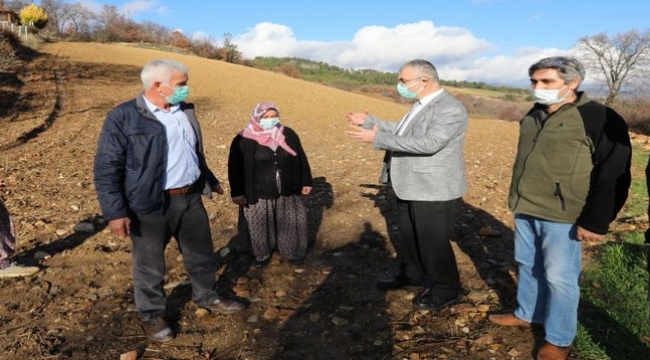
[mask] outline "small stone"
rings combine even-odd
[[[338,317],[336,316],[332,318],[332,323],[333,323],[338,326],[341,326],[349,324],[349,321],[341,317]]]
[[[475,307],[471,304],[467,303],[463,303],[454,306],[455,311],[459,312],[460,313],[466,313],[474,311],[476,311],[476,307]]]
[[[467,299],[471,301],[473,303],[482,303],[486,301],[489,297],[488,293],[484,291],[473,290],[467,295]]]
[[[479,228],[478,234],[482,236],[494,237],[502,235],[501,234],[501,232],[497,230],[495,230],[489,227],[484,227],[480,229]]]
[[[231,252],[229,247],[224,247],[224,248],[220,250],[219,254],[221,255],[219,256],[223,258],[230,254],[230,252]]]
[[[57,229],[55,232],[57,236],[62,236],[66,234],[67,232],[67,230],[63,229]]]
[[[279,309],[274,307],[270,307],[264,312],[263,317],[266,320],[273,320],[277,319],[279,311]]]
[[[47,259],[51,258],[51,254],[48,253],[43,251],[37,251],[34,255],[34,259],[36,260]]]
[[[275,292],[275,296],[279,298],[285,297],[287,295],[286,291],[282,290],[278,290]]]
[[[259,322],[259,318],[258,315],[254,315],[250,316],[247,320],[248,323],[255,323]]]
[[[73,231],[77,232],[86,233],[93,233],[95,232],[95,228],[94,224],[87,222],[80,222],[73,227]]]
[[[71,205],[71,209],[74,211],[79,211],[79,207],[75,205]]]
[[[490,345],[494,343],[494,337],[491,335],[487,334],[475,340],[474,343],[478,345]]]
[[[294,271],[294,273],[300,274],[305,272],[306,270],[303,268],[295,268]]]
[[[204,317],[210,314],[209,310],[203,308],[199,308],[195,311],[195,315],[200,318]]]
[[[310,321],[314,322],[318,322],[321,318],[320,314],[316,313],[313,313],[309,315],[309,317]]]
[[[278,313],[278,319],[281,321],[285,321],[291,318],[296,312],[295,310],[291,309],[280,309]]]
[[[519,358],[521,356],[521,352],[515,349],[513,349],[509,351],[508,354],[509,355],[514,358]]]
[[[234,286],[232,290],[234,291],[236,296],[241,297],[248,298],[250,294],[250,293],[249,289],[245,286]]]
[[[138,351],[136,350],[134,350],[129,352],[121,354],[120,356],[120,360],[137,360],[138,358]]]

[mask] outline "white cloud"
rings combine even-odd
[[[417,23],[401,24],[391,28],[383,26],[369,26],[359,29],[350,41],[331,42],[298,40],[289,26],[266,22],[258,24],[241,35],[235,36],[233,40],[245,57],[252,58],[257,56],[298,57],[321,61],[344,68],[368,68],[384,71],[396,72],[405,61],[417,58],[430,60],[438,69],[442,80],[453,80],[483,81],[488,83],[527,86],[528,82],[527,68],[542,57],[567,54],[570,50],[531,48],[522,48],[509,55],[489,56],[497,47],[486,40],[475,37],[468,29],[456,27],[436,27],[432,21],[422,21]]]
[[[430,60],[439,66],[445,63],[459,61],[463,59],[483,52],[492,50],[493,46],[486,41],[475,37],[466,29],[454,27],[435,27],[431,21],[422,21],[417,23],[397,25],[393,29],[382,26],[371,26],[360,29],[353,38],[351,48],[337,57],[336,62],[342,66],[354,68],[367,67],[372,64],[378,64],[375,68],[380,70],[395,71],[407,59],[421,58]]]
[[[211,36],[205,32],[201,31],[194,32],[191,36],[192,41],[211,41],[213,40]]]
[[[258,24],[243,35],[235,37],[234,41],[245,56],[250,58],[258,56],[285,56],[304,57],[347,68],[370,68],[387,71],[395,71],[406,59],[419,58],[453,61],[492,49],[492,45],[486,41],[475,37],[466,29],[451,27],[436,27],[429,20],[416,23],[399,25],[392,28],[381,26],[368,26],[359,30],[350,42],[341,42],[303,41],[296,39],[291,28],[284,25],[265,22]]]

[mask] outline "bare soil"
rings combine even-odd
[[[415,310],[411,303],[416,292],[402,290],[385,293],[374,288],[377,280],[396,268],[395,249],[399,246],[395,233],[393,197],[390,190],[376,184],[382,154],[344,137],[346,111],[368,109],[384,118],[397,118],[406,110],[403,106],[257,70],[194,57],[109,45],[60,43],[43,45],[41,55],[24,64],[12,81],[2,81],[2,111],[0,115],[0,176],[6,186],[2,195],[19,229],[17,262],[42,267],[42,271],[28,278],[0,278],[0,359],[118,359],[122,353],[145,359],[529,359],[543,339],[543,331],[493,327],[486,319],[488,313],[512,310],[515,304],[515,267],[513,259],[511,216],[505,203],[517,133],[517,123],[472,118],[466,144],[466,159],[470,185],[452,238],[465,290],[460,303],[440,311]],[[219,269],[218,283],[222,292],[248,299],[250,306],[243,313],[227,316],[207,313],[191,302],[191,292],[176,244],[172,242],[167,251],[167,276],[168,312],[178,336],[164,346],[148,342],[141,332],[132,299],[130,240],[113,236],[103,225],[93,186],[92,164],[98,135],[107,111],[139,93],[139,70],[147,60],[166,56],[186,62],[190,68],[191,100],[197,105],[210,166],[227,186],[226,163],[229,141],[246,123],[251,109],[257,101],[272,100],[280,106],[285,124],[297,130],[309,157],[317,183],[313,195],[305,198],[309,208],[311,249],[303,266],[292,266],[275,257],[265,269],[252,268],[245,237],[238,235],[237,210],[227,195],[204,200],[209,213]]]

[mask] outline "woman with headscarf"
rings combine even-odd
[[[307,233],[307,210],[300,196],[310,194],[313,184],[309,163],[296,132],[280,123],[280,111],[274,103],[263,102],[256,105],[252,112],[249,124],[233,139],[230,149],[228,165],[228,172],[232,201],[243,208],[243,213],[250,233],[252,254],[255,258],[254,266],[263,267],[269,263],[272,252],[276,247],[283,259],[294,264],[302,264],[308,246]]]

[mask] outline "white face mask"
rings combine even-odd
[[[564,87],[565,86],[561,87],[563,88],[550,90],[551,89],[532,89],[532,96],[535,102],[544,105],[551,105],[560,103],[564,101],[569,97],[570,91],[568,91],[564,96],[560,98],[559,94]]]

